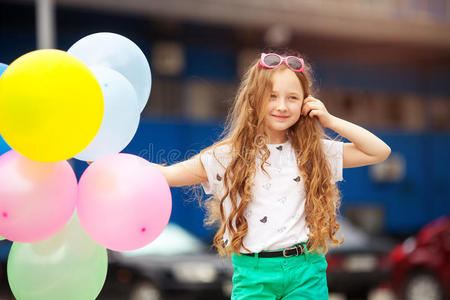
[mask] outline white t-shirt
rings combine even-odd
[[[309,230],[306,224],[304,210],[305,200],[304,181],[298,169],[295,154],[292,144],[288,141],[281,144],[267,144],[270,154],[264,167],[270,177],[263,172],[260,167],[261,162],[258,157],[252,193],[252,198],[246,210],[245,214],[248,224],[248,232],[243,241],[244,246],[252,252],[259,252],[263,250],[275,250],[288,247],[294,244],[307,241]],[[206,194],[217,194],[220,198],[224,195],[223,176],[225,170],[231,159],[229,145],[217,147],[206,152],[200,157],[207,174],[208,181],[201,183]],[[322,139],[323,149],[329,163],[332,174],[331,183],[343,180],[343,142]],[[229,197],[224,202],[224,212],[227,217],[232,209]],[[226,243],[231,239],[226,229],[223,239]],[[242,253],[248,252],[244,248],[240,248]],[[237,198],[239,203],[240,197],[238,193]]]

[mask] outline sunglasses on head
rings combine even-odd
[[[304,61],[302,58],[294,57],[296,56],[291,56],[283,57],[275,53],[262,53],[258,67],[262,66],[266,68],[272,69],[276,68],[282,64],[284,62],[292,71],[297,72],[303,72],[304,70]]]

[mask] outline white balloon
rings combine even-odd
[[[151,72],[149,64],[144,54],[137,45],[127,38],[114,33],[104,32],[89,35],[76,42],[67,52],[82,60],[87,66],[101,66],[113,69],[125,76],[132,85],[136,91],[139,112],[142,112],[148,100],[151,88]]]
[[[129,81],[119,73],[111,69],[100,66],[93,66],[89,68],[94,74],[100,85],[103,93],[105,107],[103,120],[99,131],[91,143],[80,153],[75,156],[78,160],[93,161],[110,154],[120,153],[130,142],[136,133],[139,124],[140,114],[137,103],[137,97],[134,89]]]

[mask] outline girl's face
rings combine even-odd
[[[295,73],[287,68],[278,68],[273,74],[271,79],[273,88],[267,106],[265,114],[264,125],[265,132],[269,138],[269,143],[273,144],[285,142],[287,139],[286,130],[297,122],[300,117],[304,94],[302,86],[298,78]]]

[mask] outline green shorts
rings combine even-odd
[[[232,281],[233,287],[231,299],[245,300],[252,299],[256,299],[260,300],[267,299],[313,299],[315,300],[328,299],[328,291],[326,274],[326,270],[328,265],[324,255],[315,253],[311,253],[284,258],[286,257],[261,258],[235,254],[232,255],[232,262],[234,269]]]

